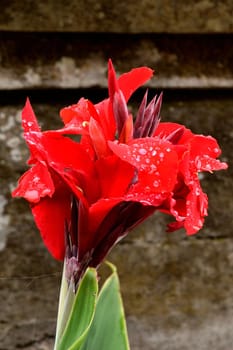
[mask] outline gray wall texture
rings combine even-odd
[[[165,232],[168,217],[156,214],[130,234],[112,252],[109,259],[118,266],[132,350],[210,350],[229,350],[233,348],[233,236],[232,164],[233,132],[232,103],[233,73],[232,65],[233,59],[232,43],[233,11],[232,1],[203,0],[197,1],[152,0],[136,1],[62,1],[58,3],[52,0],[42,3],[27,0],[23,2],[13,1],[1,1],[0,26],[0,185],[0,350],[51,350],[53,342],[60,280],[62,265],[51,258],[42,243],[27,204],[21,200],[12,200],[10,193],[19,177],[25,171],[28,152],[22,138],[19,116],[27,95],[30,99],[43,129],[55,128],[59,125],[59,108],[75,102],[83,95],[96,101],[107,96],[107,59],[111,56],[118,74],[140,65],[147,65],[155,70],[155,78],[148,84],[153,93],[164,90],[162,117],[164,121],[182,122],[197,133],[210,134],[218,139],[223,151],[222,160],[229,162],[229,170],[210,175],[205,175],[202,180],[203,186],[209,196],[209,215],[201,232],[192,237],[186,237],[183,231],[169,234]],[[140,91],[131,103],[133,109],[138,104],[144,92]]]

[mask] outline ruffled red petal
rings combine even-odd
[[[147,67],[140,67],[138,68],[132,69],[132,70],[128,72],[121,75],[118,80],[119,87],[123,93],[126,101],[128,101],[132,94],[141,86],[153,76],[153,70]]]
[[[170,142],[165,141],[158,138],[143,138],[134,140],[128,145],[122,144],[118,144],[114,142],[109,143],[110,147],[115,154],[123,160],[134,166],[138,171],[138,181],[136,181],[135,188],[137,185],[137,192],[141,189],[144,193],[143,187],[147,188],[148,192],[156,193],[163,192],[171,192],[176,182],[178,167],[178,160],[177,155]]]
[[[12,193],[13,197],[23,197],[31,203],[36,203],[40,201],[40,199],[46,196],[52,197],[54,190],[54,184],[50,173],[46,165],[39,162],[31,168],[25,173],[23,175],[20,179],[17,187]]]

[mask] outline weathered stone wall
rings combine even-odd
[[[116,67],[118,73],[127,71],[136,66],[147,65],[155,69],[155,77],[150,83],[150,87],[163,88],[229,88],[233,87],[233,68],[232,35],[220,34],[214,35],[200,34],[196,35],[184,34],[175,35],[161,34],[145,34],[131,35],[127,33],[123,34],[109,34],[94,33],[90,34],[66,33],[6,33],[0,36],[1,59],[0,74],[0,90],[13,89],[75,88],[91,88],[95,87],[106,88],[107,59],[111,57]]]
[[[133,232],[112,251],[110,259],[118,266],[127,317],[132,350],[188,350],[231,350],[233,342],[232,326],[233,318],[233,244],[232,155],[233,143],[232,94],[233,81],[232,20],[232,1],[138,1],[134,2],[80,1],[36,3],[28,0],[22,3],[17,1],[2,1],[0,17],[0,228],[0,350],[26,349],[31,350],[52,350],[61,270],[61,265],[52,260],[42,243],[28,207],[24,201],[11,199],[10,192],[25,169],[28,152],[24,143],[20,126],[20,112],[27,95],[30,99],[43,129],[60,126],[58,115],[60,107],[76,102],[83,95],[96,101],[107,95],[106,85],[107,59],[111,57],[119,74],[135,66],[148,65],[156,71],[155,77],[150,84],[153,93],[164,89],[163,119],[183,123],[196,132],[216,136],[223,150],[223,159],[231,163],[228,171],[204,176],[202,182],[209,195],[209,214],[204,229],[195,237],[186,237],[182,231],[171,234],[165,232],[167,217],[157,214]],[[139,102],[143,91],[135,95],[135,104]]]
[[[6,30],[35,31],[82,32],[112,32],[123,33],[127,32],[132,33],[152,32],[185,33],[222,32],[231,32],[233,28],[232,9],[233,5],[231,0],[218,1],[219,0],[201,0],[197,1],[189,0],[184,1],[180,0],[146,0],[142,1],[138,0],[132,1],[113,0],[110,2],[107,0],[81,0],[77,1],[73,0],[56,2],[56,0],[50,0],[46,2],[35,2],[31,0],[27,0],[23,2],[14,1],[1,1],[0,30]]]

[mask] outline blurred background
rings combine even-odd
[[[202,231],[193,237],[186,237],[183,231],[170,234],[165,232],[169,219],[161,214],[156,214],[115,247],[109,259],[118,266],[132,350],[197,350],[229,350],[233,348],[233,189],[232,172],[233,122],[232,114],[233,62],[233,4],[231,0],[164,0],[117,1],[98,0],[60,1],[50,0],[39,2],[28,0],[22,2],[1,0],[0,21],[0,264],[0,350],[51,350],[53,345],[60,280],[62,265],[53,260],[44,247],[33,221],[28,205],[22,200],[11,199],[10,191],[16,186],[17,179],[25,171],[28,152],[22,138],[20,113],[28,95],[43,129],[60,127],[59,112],[61,107],[77,102],[82,95],[96,102],[107,96],[107,60],[111,57],[118,75],[134,67],[145,65],[155,70],[155,76],[149,84],[151,97],[160,91],[164,92],[162,115],[163,121],[181,122],[197,133],[210,134],[217,138],[223,150],[222,160],[229,162],[229,170],[210,175],[203,175],[202,183],[209,196],[209,216]],[[131,109],[137,108],[145,90],[141,89],[130,99]]]

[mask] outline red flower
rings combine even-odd
[[[172,143],[176,145],[179,161],[179,170],[176,185],[173,192],[173,198],[175,201],[171,201],[169,206],[164,211],[172,214],[177,221],[169,225],[169,231],[173,231],[184,226],[188,234],[193,234],[202,228],[205,216],[207,215],[208,201],[208,197],[202,190],[198,176],[198,173],[202,171],[209,171],[225,169],[227,168],[227,164],[215,159],[222,153],[215,139],[209,136],[195,135],[192,132],[181,125],[173,123],[160,123],[156,131],[155,135],[159,135],[166,138],[170,135],[173,135]],[[176,135],[177,129],[182,131],[177,139]]]
[[[196,135],[182,125],[171,123],[158,123],[162,99],[162,94],[147,104],[147,92],[144,97],[136,117],[135,124],[127,108],[127,102],[132,93],[142,84],[152,76],[152,70],[145,67],[135,69],[123,75],[117,80],[114,69],[110,60],[109,65],[109,98],[95,105],[83,98],[76,104],[61,110],[61,117],[65,125],[63,129],[41,132],[29,102],[27,100],[22,116],[24,136],[30,150],[31,156],[28,163],[32,166],[21,178],[13,196],[20,196],[29,201],[37,225],[47,247],[55,258],[64,259],[66,246],[66,254],[70,259],[74,256],[76,263],[76,270],[72,269],[72,273],[78,279],[87,266],[98,266],[115,243],[131,229],[156,210],[162,211],[175,217],[176,222],[169,225],[170,231],[184,226],[188,234],[196,233],[202,226],[204,218],[207,213],[207,197],[202,191],[198,177],[198,172],[226,169],[227,165],[215,159],[220,155],[220,149],[214,138]],[[66,136],[70,134],[81,134],[81,139],[79,144]],[[65,242],[64,227],[67,238]]]

